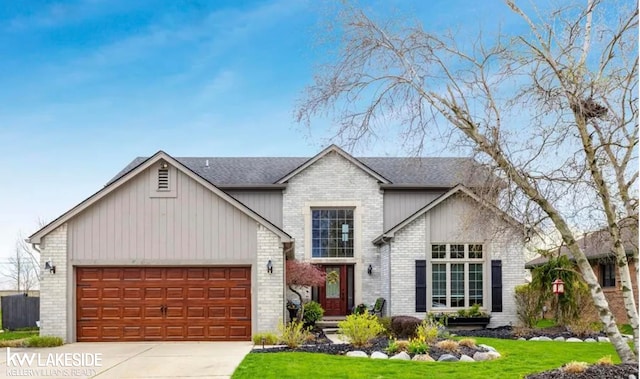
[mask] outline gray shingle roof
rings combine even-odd
[[[472,158],[444,158],[438,157],[426,158],[362,157],[357,159],[370,168],[389,180],[394,185],[409,185],[439,187],[449,188],[461,183],[471,187],[484,184],[488,175]],[[271,185],[307,161],[311,157],[176,157],[176,159],[199,175],[217,186],[252,186]],[[137,157],[109,182],[112,182],[144,161],[146,157]]]

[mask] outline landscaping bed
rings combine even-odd
[[[369,345],[361,347],[356,347],[348,343],[336,344],[332,343],[322,334],[309,344],[302,345],[296,348],[290,348],[286,346],[282,346],[263,348],[255,348],[250,352],[257,353],[299,352],[320,353],[335,355],[344,355],[351,351],[362,351],[370,355],[376,351],[385,353],[390,341],[387,337],[380,337],[373,340]],[[477,352],[486,352],[487,350],[480,347],[472,348],[465,346],[459,346],[457,351],[453,352],[441,349],[436,346],[430,346],[428,353],[434,360],[438,360],[439,357],[445,354],[450,354],[460,358],[463,354],[472,357]],[[408,354],[413,358],[415,354]]]
[[[604,365],[596,365],[598,364],[589,366],[583,373],[571,373],[565,372],[561,369],[552,370],[526,376],[525,379],[601,379],[605,378],[610,379],[621,379],[638,378],[638,366],[634,364]]]
[[[551,339],[559,337],[569,338],[574,337],[583,338],[594,338],[606,336],[604,333],[590,333],[579,336],[569,331],[565,327],[533,328],[529,329],[525,328],[514,328],[510,326],[503,326],[503,327],[472,330],[456,330],[452,332],[459,336],[480,337],[510,339],[540,337],[542,336],[551,338]]]

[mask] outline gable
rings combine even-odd
[[[522,228],[523,226],[510,216],[495,206],[481,199],[471,191],[462,185],[458,185],[432,201],[410,216],[373,240],[373,244],[383,244],[410,224],[429,213],[435,218],[434,230],[430,230],[432,240],[436,238],[452,238],[452,233],[461,234],[461,230],[474,230],[478,232],[491,226],[498,226],[498,222],[513,228]],[[490,225],[486,225],[487,220],[496,221]],[[488,220],[486,215],[492,216]]]
[[[290,236],[254,211],[216,187],[164,152],[160,151],[158,153],[141,163],[136,167],[114,181],[36,232],[28,238],[28,242],[34,244],[40,243],[41,238],[58,227],[103,198],[143,173],[147,171],[147,175],[142,175],[143,178],[149,176],[147,169],[161,162],[165,162],[176,171],[186,175],[208,190],[212,192],[257,222],[263,225],[281,238],[282,242],[291,242]],[[159,197],[173,197],[169,193],[168,196],[156,196]]]
[[[357,159],[335,145],[331,145],[280,179],[275,184],[282,184],[287,182],[292,178],[304,171],[311,166],[328,155],[333,154],[337,155],[348,161],[354,166],[358,168],[381,183],[390,184],[391,182]]]
[[[208,189],[180,170],[173,170],[168,182],[173,188],[174,196],[156,196],[154,183],[157,168],[153,165],[88,207],[68,221],[68,255],[70,260],[78,262],[91,261],[129,261],[142,262],[206,260],[210,262],[250,261],[257,250],[257,222],[232,204]]]

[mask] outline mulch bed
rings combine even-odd
[[[451,332],[459,336],[482,337],[508,339],[516,339],[522,337],[527,339],[535,337],[545,336],[551,338],[562,337],[566,338],[573,337],[577,337],[582,339],[589,338],[596,338],[599,336],[607,336],[603,333],[591,333],[578,336],[570,332],[564,327],[556,327],[541,329],[536,329],[514,328],[510,326],[503,326],[503,327],[472,330],[452,330]]]
[[[618,365],[612,365],[608,366],[604,365],[592,365],[587,368],[587,370],[581,373],[567,373],[559,369],[529,375],[524,378],[527,379],[605,379],[631,379],[633,374],[638,379],[638,366],[633,364],[620,364]]]

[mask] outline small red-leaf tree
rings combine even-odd
[[[325,286],[325,272],[316,266],[308,262],[304,262],[295,260],[288,260],[286,263],[286,283],[289,289],[298,296],[300,307],[298,311],[298,320],[302,320],[304,311],[303,306],[303,295],[294,287],[301,286]]]

